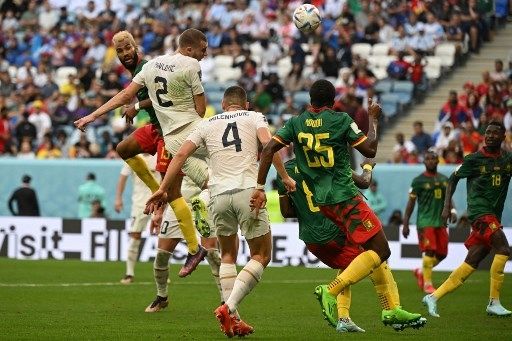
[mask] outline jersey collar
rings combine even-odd
[[[315,107],[313,105],[309,105],[307,110],[313,113],[319,113],[326,110],[332,110],[332,107],[329,106]]]
[[[481,147],[479,151],[486,157],[491,157],[493,158],[500,157],[502,153],[501,149],[500,149],[495,153],[490,152],[486,151],[484,147]]]
[[[426,171],[422,174],[425,176],[430,177],[436,177],[438,173],[436,172],[434,173]]]

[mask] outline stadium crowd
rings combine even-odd
[[[213,115],[221,109],[206,85],[220,81],[216,62],[223,57],[230,70],[237,71],[223,83],[238,82],[251,94],[251,102],[255,109],[264,113],[275,128],[300,111],[308,99],[296,100],[316,79],[325,78],[332,80],[338,92],[335,108],[350,113],[361,126],[367,116],[364,99],[375,94],[373,87],[378,80],[364,57],[352,53],[351,47],[357,43],[384,43],[390,46],[389,54],[399,56],[399,63],[392,61],[387,69],[390,78],[411,80],[417,87],[425,87],[426,78],[421,60],[432,53],[437,43],[449,41],[457,45],[457,53],[478,53],[483,42],[490,39],[495,25],[504,23],[509,13],[507,1],[461,0],[444,1],[362,0],[318,0],[310,2],[321,9],[323,17],[322,27],[308,36],[301,35],[291,20],[291,12],[303,1],[249,0],[181,1],[92,0],[85,2],[62,0],[5,0],[0,3],[0,154],[32,159],[63,158],[116,158],[115,145],[134,128],[125,124],[121,111],[113,112],[81,133],[72,126],[73,121],[90,113],[129,83],[130,75],[119,63],[110,40],[115,32],[125,28],[133,34],[143,54],[150,57],[175,51],[179,33],[190,26],[206,31],[209,47],[209,57],[201,61],[203,80],[210,103],[206,115]],[[466,84],[464,95],[450,94],[450,101],[443,107],[439,120],[440,136],[435,142],[424,137],[398,143],[393,162],[418,163],[423,151],[433,145],[441,151],[446,162],[460,162],[461,155],[473,150],[487,119],[496,115],[508,119],[507,129],[511,130],[510,73],[498,68],[497,62],[496,71],[487,74],[480,85]],[[135,126],[144,125],[149,118],[139,115]],[[454,130],[467,142],[457,146]],[[413,58],[412,63],[400,61],[406,54]],[[288,63],[283,74],[284,59]],[[448,152],[456,148],[454,157]],[[419,127],[418,134],[426,134]]]
[[[512,151],[512,60],[510,60],[508,70],[504,69],[503,61],[498,59],[495,63],[493,72],[485,71],[482,75],[482,81],[476,85],[471,82],[464,83],[460,91],[454,90],[449,91],[447,102],[440,108],[436,132],[432,136],[423,131],[423,123],[418,121],[413,124],[414,133],[410,141],[406,141],[402,132],[396,135],[396,144],[394,150],[393,163],[417,163],[421,161],[422,153],[433,147],[441,157],[441,163],[452,164],[462,163],[463,157],[478,150],[483,144],[485,129],[490,121],[502,121],[507,131],[506,139],[503,146],[505,150]]]

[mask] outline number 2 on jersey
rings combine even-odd
[[[168,94],[168,89],[166,79],[162,77],[158,76],[154,79],[155,84],[160,83],[162,86],[162,88],[156,90],[156,94],[157,100],[159,105],[163,107],[169,107],[173,105],[173,103],[171,100],[167,101],[165,101],[159,96]]]
[[[300,132],[298,135],[298,141],[302,144],[304,139],[307,144],[302,145],[307,162],[309,167],[315,168],[318,167],[324,167],[329,168],[334,166],[334,155],[332,147],[323,145],[321,144],[321,140],[329,138],[329,133],[320,133],[315,135],[308,133]],[[318,157],[315,155],[311,156],[309,152],[313,150],[317,153],[327,152],[326,158],[323,154]]]
[[[239,136],[238,132],[237,123],[235,122],[231,122],[233,123],[228,123],[226,128],[222,137],[222,142],[224,147],[227,147],[231,145],[235,145],[235,148],[236,152],[240,152],[242,150],[241,148],[241,144],[242,142]],[[228,137],[231,130],[232,132],[233,139],[229,141],[228,142]]]

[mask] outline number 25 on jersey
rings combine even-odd
[[[321,133],[315,134],[300,132],[298,135],[298,142],[302,145],[307,162],[309,167],[313,168],[320,167],[324,167],[329,168],[334,166],[334,155],[332,147],[323,145],[321,144],[322,140],[329,138],[329,133]],[[321,154],[320,156],[314,155],[315,154]],[[322,154],[326,153],[326,155]]]

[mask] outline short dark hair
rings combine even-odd
[[[499,127],[502,133],[505,133],[506,131],[506,129],[503,123],[499,121],[493,121],[489,122],[488,126],[492,126],[491,125]]]
[[[178,43],[179,47],[194,47],[198,46],[199,42],[202,41],[207,41],[207,39],[204,33],[198,30],[193,28],[190,28],[186,30],[179,36]]]
[[[315,107],[331,106],[334,104],[335,94],[336,93],[334,85],[330,81],[323,79],[316,81],[313,83],[309,92],[310,96],[311,105]]]
[[[416,120],[413,124],[413,126],[417,126],[416,125],[423,127],[423,122],[418,120],[417,122]]]
[[[22,179],[22,183],[27,184],[29,184],[30,183],[32,178],[28,175],[26,174],[24,175],[23,175]]]
[[[86,179],[89,180],[96,180],[96,177],[94,173],[88,173]]]
[[[228,87],[225,91],[223,98],[227,105],[235,104],[240,105],[245,107],[245,105],[247,101],[247,94],[245,90],[241,87],[237,85],[236,85]]]

